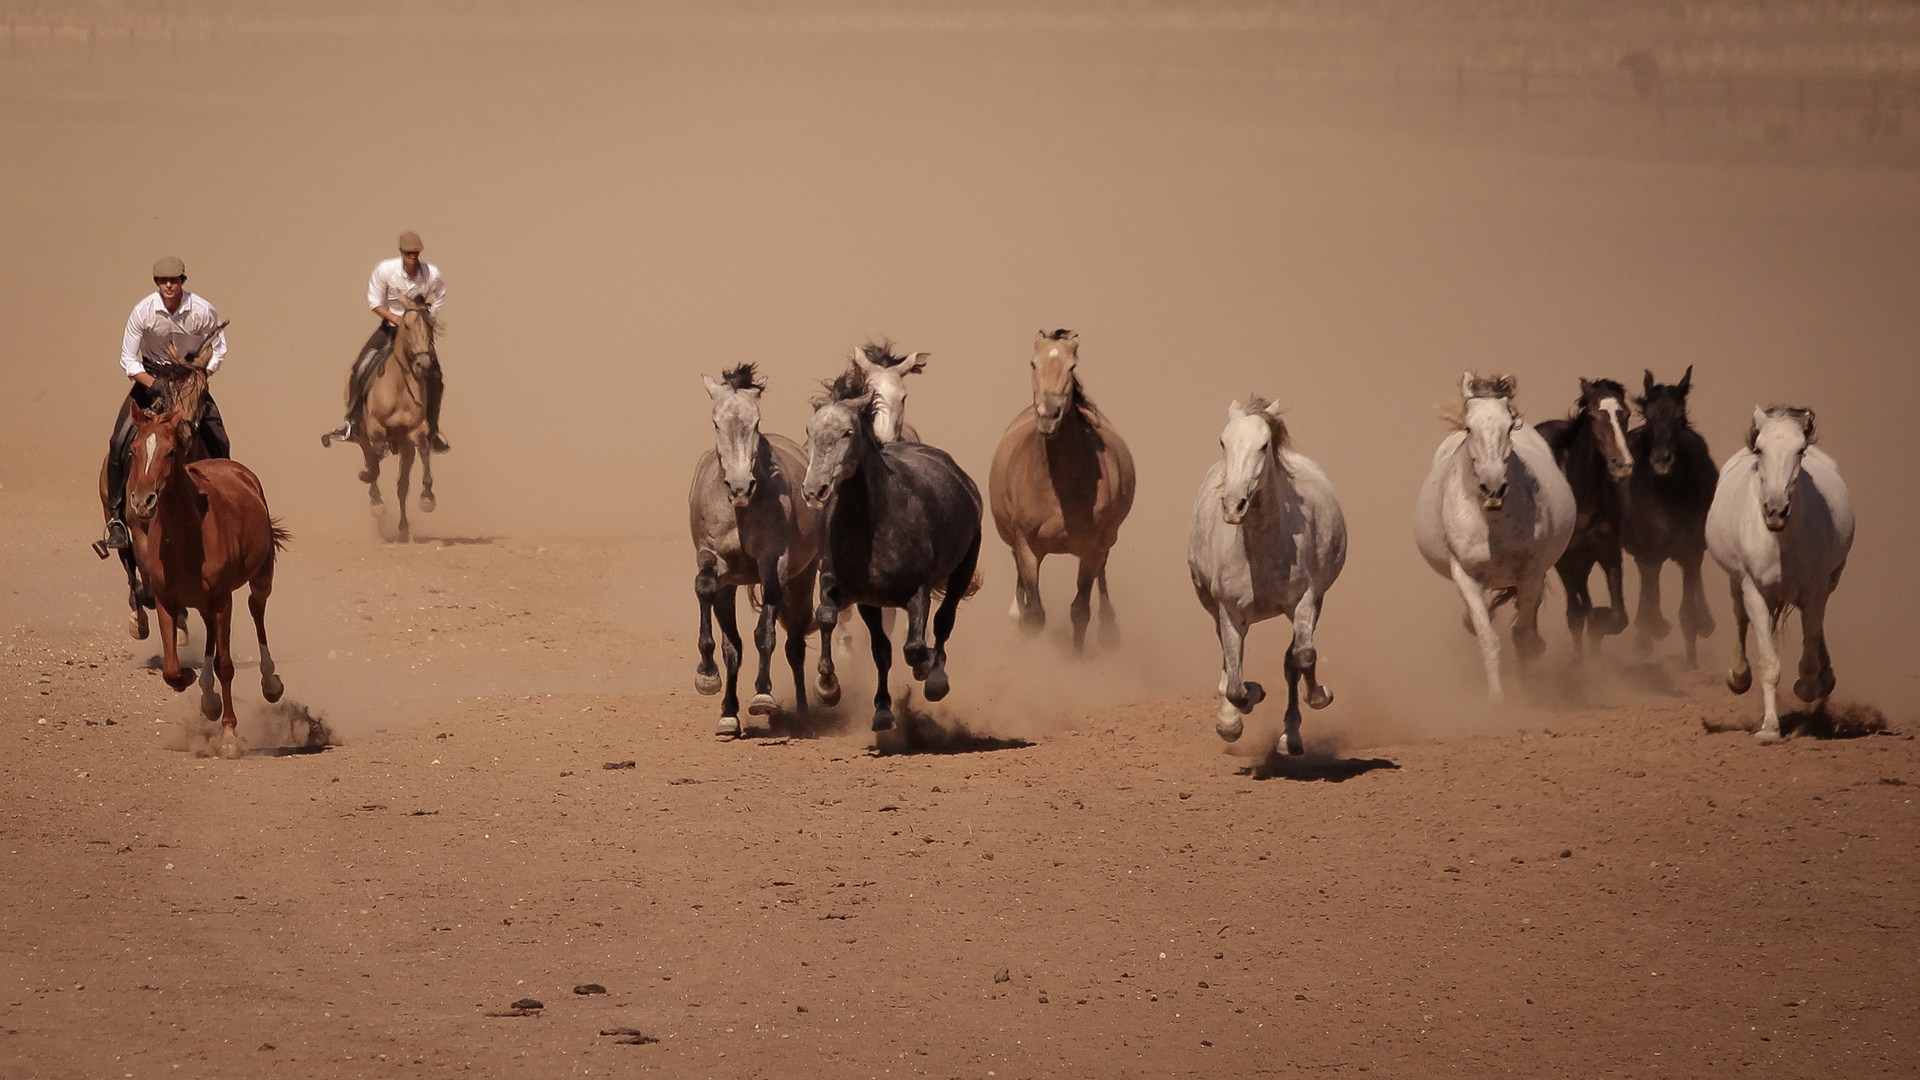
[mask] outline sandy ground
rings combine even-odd
[[[1914,173],[1920,14],[1874,3],[1817,18],[1794,6],[1634,3],[1570,22],[1555,5],[820,5],[331,7],[321,15],[250,3],[1,5],[0,291],[13,300],[0,453],[0,848],[12,901],[0,909],[0,1075],[30,1077],[556,1075],[1082,1077],[1347,1073],[1786,1077],[1916,1073],[1916,661],[1910,406],[1920,398],[1920,181]],[[1027,643],[1007,623],[1011,562],[991,537],[952,648],[953,696],[881,741],[866,731],[867,661],[842,658],[848,702],[831,715],[715,739],[716,701],[696,696],[684,484],[711,431],[698,374],[750,359],[769,375],[767,429],[797,434],[811,389],[869,335],[934,353],[907,416],[978,478],[1025,393],[1034,329],[1077,328],[1086,385],[1135,448],[1141,493],[1110,567],[1124,643],[1080,659],[1065,644],[1069,572],[1047,566],[1048,634]],[[1623,640],[1574,665],[1552,591],[1542,621],[1550,652],[1505,711],[1491,712],[1454,593],[1412,551],[1409,512],[1461,368],[1515,372],[1529,420],[1559,414],[1584,376],[1673,378],[1693,364],[1695,422],[1724,458],[1757,402],[1810,404],[1851,488],[1861,530],[1828,624],[1845,710],[1774,749],[1748,739],[1759,705],[1722,687],[1732,621],[1719,571],[1707,575],[1719,630],[1689,672],[1671,639],[1643,658]],[[92,559],[98,457],[123,385],[113,353],[152,259],[169,252],[234,324],[229,365],[213,381],[237,449],[292,532],[268,618],[289,702],[267,710],[244,628],[236,693],[253,757],[199,758],[195,700],[160,683],[153,642],[130,642],[118,569]],[[1211,732],[1217,648],[1185,577],[1186,517],[1229,401],[1253,392],[1285,402],[1296,444],[1334,477],[1353,539],[1318,640],[1335,705],[1307,717],[1305,759],[1268,760],[1272,709],[1230,753]],[[448,276],[449,455],[436,465],[439,508],[404,546],[369,516],[350,450],[321,451],[347,361],[366,333],[365,273],[409,227]],[[1647,49],[1671,77],[1661,108],[1634,95],[1617,57]],[[1256,629],[1248,667],[1276,686],[1283,632]],[[336,737],[315,754],[279,745],[309,715]]]

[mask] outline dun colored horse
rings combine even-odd
[[[438,323],[425,303],[405,297],[405,311],[389,354],[370,381],[365,403],[352,441],[362,447],[365,465],[358,478],[369,485],[370,508],[376,516],[384,515],[386,508],[378,488],[381,460],[391,453],[399,458],[395,490],[400,512],[396,536],[402,543],[411,540],[407,504],[412,468],[417,455],[421,465],[423,483],[418,505],[424,514],[436,508],[431,465],[432,456],[426,407],[426,391],[422,376],[434,354]]]
[[[1538,608],[1544,593],[1545,575],[1565,551],[1575,525],[1575,497],[1543,437],[1523,420],[1511,401],[1517,386],[1512,377],[1482,378],[1463,373],[1460,406],[1448,417],[1455,427],[1437,449],[1415,505],[1415,545],[1432,567],[1455,584],[1465,604],[1468,625],[1479,641],[1491,702],[1505,701],[1500,672],[1500,645],[1491,622],[1491,611],[1509,598],[1517,602],[1512,634],[1519,659],[1524,665],[1544,652],[1545,644],[1537,629]]]
[[[968,592],[977,563],[981,537],[981,499],[976,485],[945,452],[918,442],[880,442],[868,414],[873,393],[861,368],[852,364],[823,398],[816,398],[808,430],[809,459],[802,491],[808,505],[822,512],[820,591],[817,624],[831,630],[842,607],[856,603],[869,631],[878,676],[872,730],[887,730],[895,724],[887,681],[892,649],[881,620],[881,607],[905,608],[909,618],[903,654],[930,701],[942,700],[949,690],[945,644],[953,628],[957,607]],[[934,591],[945,592],[933,621],[935,641],[931,651],[925,643],[929,609]]]
[[[1622,541],[1630,503],[1628,482],[1635,467],[1625,431],[1630,410],[1624,386],[1610,379],[1581,380],[1581,393],[1569,418],[1545,420],[1535,428],[1548,443],[1574,495],[1576,511],[1575,528],[1566,549],[1555,565],[1566,592],[1566,618],[1578,660],[1589,642],[1596,650],[1602,637],[1620,634],[1628,624],[1624,599]],[[1610,600],[1608,608],[1595,608],[1589,592],[1589,577],[1596,563],[1603,569]]]
[[[720,380],[701,376],[713,404],[715,444],[697,463],[689,496],[690,524],[698,568],[694,586],[701,607],[696,690],[709,695],[722,691],[722,679],[714,663],[712,623],[717,620],[723,635],[722,652],[726,669],[718,735],[742,735],[736,686],[741,659],[741,641],[736,622],[737,587],[758,586],[762,591],[761,615],[754,637],[759,651],[759,667],[749,713],[772,716],[778,706],[771,693],[770,671],[776,621],[787,629],[786,655],[795,679],[796,711],[803,721],[808,713],[804,668],[807,636],[813,625],[813,600],[817,564],[817,514],[800,499],[795,488],[807,465],[801,448],[787,437],[761,433],[759,399],[766,386],[749,363],[725,371]],[[836,704],[840,695],[826,632],[822,632],[817,692],[825,705]]]
[[[1735,657],[1727,682],[1734,694],[1746,693],[1753,681],[1745,645],[1750,622],[1755,632],[1763,697],[1763,716],[1755,738],[1765,743],[1781,737],[1776,700],[1780,666],[1777,643],[1789,615],[1796,606],[1802,614],[1802,654],[1793,693],[1802,700],[1821,708],[1837,684],[1824,637],[1824,611],[1845,567],[1856,529],[1849,493],[1833,458],[1816,446],[1813,410],[1776,404],[1764,410],[1756,407],[1746,445],[1723,465],[1705,527],[1710,554],[1729,574],[1736,621]]]
[[[1345,565],[1347,538],[1343,514],[1328,477],[1315,462],[1293,450],[1278,408],[1255,396],[1246,403],[1232,402],[1221,438],[1223,457],[1205,474],[1193,507],[1187,559],[1197,597],[1213,618],[1223,654],[1215,732],[1229,742],[1241,738],[1245,715],[1266,698],[1262,685],[1243,677],[1244,643],[1250,624],[1284,615],[1292,624],[1292,641],[1284,662],[1289,691],[1283,731],[1288,754],[1302,754],[1299,682],[1306,678],[1308,706],[1319,709],[1331,704],[1333,693],[1317,681],[1315,633],[1325,596]]]
[[[1114,644],[1119,636],[1106,581],[1106,559],[1134,502],[1135,468],[1127,445],[1085,394],[1076,372],[1078,335],[1071,330],[1039,331],[1032,361],[1033,401],[1009,425],[994,456],[989,477],[990,502],[999,537],[1012,548],[1017,577],[1011,614],[1027,632],[1037,632],[1046,624],[1039,586],[1040,563],[1050,554],[1071,554],[1078,559],[1077,591],[1071,610],[1075,649],[1083,648],[1095,583],[1100,590],[1102,643]]]
[[[221,754],[232,759],[242,755],[231,688],[234,667],[230,639],[233,594],[242,584],[249,587],[249,607],[258,635],[263,695],[268,702],[278,701],[283,692],[268,645],[263,615],[272,589],[276,552],[284,547],[290,535],[272,519],[258,478],[246,467],[226,458],[188,462],[186,452],[206,381],[204,368],[186,366],[186,374],[174,380],[166,408],[149,413],[135,405],[132,414],[136,426],[126,495],[127,523],[135,559],[155,598],[163,646],[163,678],[175,691],[183,691],[195,681],[195,672],[180,665],[175,629],[188,607],[200,613],[206,628],[206,665],[200,673],[202,715],[222,722]],[[212,678],[217,669],[220,691],[215,695]]]
[[[1668,559],[1680,566],[1683,586],[1678,616],[1685,643],[1685,661],[1690,668],[1697,664],[1696,638],[1711,636],[1716,627],[1705,597],[1701,569],[1706,547],[1706,520],[1719,476],[1705,440],[1689,424],[1686,405],[1692,370],[1690,366],[1677,385],[1656,384],[1650,370],[1644,374],[1644,395],[1635,400],[1645,421],[1627,434],[1634,462],[1630,506],[1623,538],[1625,550],[1636,560],[1641,591],[1635,618],[1637,644],[1644,653],[1651,650],[1654,641],[1665,638],[1672,628],[1661,614],[1660,575]]]

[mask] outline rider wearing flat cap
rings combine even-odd
[[[419,234],[409,230],[399,236],[399,256],[378,262],[369,281],[368,300],[372,311],[381,321],[364,345],[350,372],[350,401],[342,426],[322,437],[323,447],[336,439],[349,440],[353,437],[373,377],[392,348],[405,313],[404,298],[426,303],[436,318],[444,304],[446,289],[438,268],[419,258],[423,247]],[[426,410],[432,448],[435,453],[446,453],[451,449],[438,430],[443,388],[442,374],[437,355],[428,356],[429,368],[423,379],[427,395]]]
[[[134,425],[130,414],[133,403],[149,410],[156,405],[155,372],[167,365],[169,345],[186,362],[198,362],[211,339],[211,351],[204,363],[209,376],[221,369],[228,346],[217,311],[206,299],[185,289],[186,273],[182,260],[170,256],[159,260],[151,267],[156,291],[134,305],[123,336],[120,365],[132,384],[120,408],[110,441],[108,476],[109,521],[103,547],[126,549],[130,542],[123,518],[126,484]],[[207,457],[227,458],[231,447],[217,406],[210,395],[205,397],[196,430]]]

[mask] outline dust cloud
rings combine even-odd
[[[17,402],[0,434],[7,507],[91,538],[100,453],[124,383],[114,363],[123,321],[157,256],[175,253],[232,326],[229,362],[213,383],[236,448],[298,537],[373,540],[353,449],[316,444],[338,418],[345,367],[369,328],[363,282],[403,228],[417,230],[448,281],[446,430],[457,452],[438,461],[435,535],[450,538],[684,537],[685,484],[712,435],[699,375],[751,360],[769,376],[765,429],[799,436],[812,392],[856,343],[885,335],[933,360],[910,384],[909,419],[981,482],[1004,424],[1027,403],[1030,343],[1037,328],[1077,329],[1086,387],[1134,448],[1140,494],[1109,568],[1124,643],[1081,661],[1064,645],[1072,563],[1045,565],[1049,630],[1036,646],[1006,624],[1012,560],[987,529],[984,592],[965,606],[951,653],[956,695],[972,728],[1014,738],[1132,696],[1212,689],[1219,653],[1183,567],[1188,514],[1230,401],[1255,392],[1283,403],[1297,447],[1328,470],[1348,516],[1352,552],[1320,626],[1321,673],[1338,698],[1306,728],[1382,739],[1495,725],[1452,589],[1411,546],[1411,507],[1463,368],[1513,373],[1530,422],[1566,413],[1581,376],[1669,380],[1694,365],[1693,417],[1720,459],[1737,446],[1754,403],[1809,404],[1852,489],[1860,535],[1828,625],[1842,692],[1910,717],[1920,696],[1909,618],[1920,577],[1904,540],[1918,524],[1904,415],[1920,397],[1920,208],[1910,145],[1860,136],[1849,105],[1693,104],[1682,75],[1713,56],[1737,55],[1743,78],[1850,77],[1920,38],[1909,6],[1811,40],[1759,16],[1712,35],[1645,2],[1563,33],[1566,4],[1478,5],[1185,4],[723,5],[330,5],[325,15],[248,2],[144,6],[106,0],[53,12],[7,6],[0,286],[17,306],[5,369]],[[1644,664],[1621,638],[1582,673],[1571,665],[1556,583],[1541,614],[1549,645],[1535,704],[1546,709],[1664,695],[1708,677],[1676,672],[1677,640]],[[90,565],[9,596],[7,624],[67,618],[80,591],[102,618],[119,618],[114,575]],[[1634,48],[1664,57],[1673,78],[1656,118],[1618,64]],[[1701,646],[1704,670],[1724,669],[1732,623],[1721,572],[1707,570],[1720,633]],[[1253,631],[1248,672],[1278,688],[1284,628]],[[690,596],[658,613],[664,629],[692,631]]]

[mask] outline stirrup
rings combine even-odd
[[[332,441],[338,440],[343,441],[350,441],[353,437],[353,431],[354,425],[352,421],[348,420],[335,430],[321,436],[321,445],[325,448],[329,447]]]
[[[130,548],[130,538],[123,522],[119,518],[109,519],[106,529],[106,536],[92,545],[94,552],[102,559],[107,558],[109,551]]]

